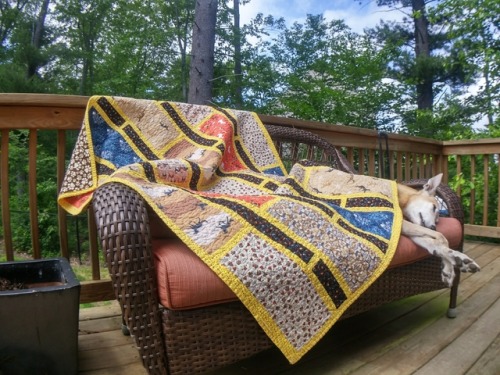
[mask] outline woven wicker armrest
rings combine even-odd
[[[162,340],[162,330],[159,318],[160,314],[155,272],[151,249],[151,240],[148,217],[145,203],[140,195],[130,188],[122,184],[116,183],[109,183],[98,188],[94,194],[93,203],[98,233],[106,260],[116,297],[122,309],[122,313],[126,324],[134,337],[145,367],[162,374],[166,374],[166,358]]]

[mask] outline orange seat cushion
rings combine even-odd
[[[167,308],[174,310],[190,309],[238,300],[236,296],[222,280],[193,252],[177,238],[155,238],[152,243],[157,275],[160,303]],[[422,259],[429,256],[428,252],[417,245],[405,236],[401,236],[397,249],[389,268],[405,265]],[[441,218],[437,226],[437,230],[445,235],[451,248],[458,249],[461,243],[463,235],[462,227],[459,221],[453,218]]]

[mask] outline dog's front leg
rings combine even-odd
[[[425,249],[431,254],[440,257],[443,263],[442,276],[442,280],[446,285],[451,286],[455,275],[454,268],[459,267],[462,272],[476,272],[480,270],[480,267],[469,257],[461,252],[450,249],[446,238],[441,233],[404,220],[402,228],[402,234],[409,237],[418,245]]]
[[[451,287],[455,276],[454,266],[448,254],[449,249],[448,242],[444,236],[439,233],[408,221],[404,220],[402,228],[402,234],[411,238],[416,244],[425,249],[431,254],[440,257],[442,260],[442,274],[441,276],[443,281],[447,286]]]

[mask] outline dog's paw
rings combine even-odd
[[[443,282],[446,286],[450,287],[454,284],[453,283],[455,276],[455,272],[454,268],[452,264],[443,260],[441,273],[441,277]]]
[[[460,268],[461,272],[469,272],[474,273],[480,271],[481,269],[479,265],[471,259],[467,260],[465,260]]]
[[[451,250],[450,253],[451,258],[454,262],[454,265],[459,268],[462,272],[469,272],[474,273],[480,271],[480,266],[472,259],[466,255],[460,252]]]
[[[450,273],[446,273],[442,272],[442,280],[445,285],[450,288],[452,287],[455,274],[453,273],[455,272]]]

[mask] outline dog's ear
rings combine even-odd
[[[423,190],[424,191],[428,193],[429,195],[434,196],[436,192],[437,187],[439,186],[442,180],[443,174],[441,173],[437,175],[428,180],[428,182],[424,185]]]

